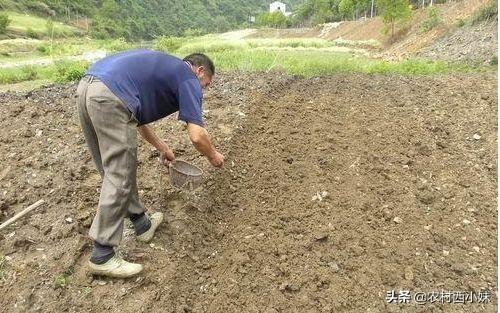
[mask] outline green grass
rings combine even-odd
[[[63,82],[77,81],[83,76],[88,66],[88,63],[79,61],[59,61],[54,64],[47,66],[27,66],[11,68],[4,68],[0,69],[0,84],[13,84],[21,82],[37,80],[46,80],[56,82],[65,83]]]
[[[22,52],[26,52],[35,51],[37,46],[40,44],[41,40],[16,38],[17,39],[12,39],[0,40],[0,54],[13,54]]]
[[[88,66],[87,62],[77,61],[69,61],[65,60],[67,57],[84,54],[86,52],[98,50],[106,50],[108,54],[133,48],[137,46],[122,40],[93,40],[82,38],[71,38],[73,39],[47,40],[27,40],[21,39],[0,41],[0,64],[8,64],[14,62],[36,60],[42,58],[51,59],[55,60],[54,64],[44,66],[40,65],[0,68],[0,84],[15,84],[21,82],[36,80],[59,82],[77,81],[82,77]],[[24,51],[28,51],[28,53],[17,54]]]
[[[36,47],[36,51],[41,55],[60,56],[69,56],[80,55],[92,50],[105,50],[110,53],[134,48],[136,46],[121,39],[107,40],[98,40],[82,38],[73,39],[67,39],[50,41],[50,40],[40,42]]]
[[[355,52],[360,50],[351,50],[351,53],[339,52],[339,42],[311,38],[305,39],[249,39],[225,40],[213,34],[201,37],[184,39],[178,38],[164,38],[157,41],[155,47],[162,51],[173,53],[180,57],[195,52],[205,53],[211,57],[219,70],[258,71],[269,71],[273,69],[281,69],[289,73],[306,77],[339,73],[395,74],[418,75],[425,75],[458,72],[467,72],[488,70],[488,67],[480,67],[458,64],[451,64],[441,61],[432,61],[420,59],[413,59],[397,62],[390,62],[381,60],[371,59]]]
[[[242,71],[246,72],[269,71],[277,69],[283,70],[291,74],[307,77],[342,73],[425,75],[496,70],[495,66],[479,66],[463,64],[452,64],[441,61],[434,61],[419,59],[413,59],[397,62],[391,62],[369,58],[358,52],[362,50],[344,48],[337,42],[320,39],[254,39],[246,40],[242,39],[230,40],[222,38],[216,34],[207,36],[186,38],[161,38],[155,43],[155,48],[181,57],[194,52],[203,52],[210,56],[214,61],[218,70],[227,71]],[[52,42],[48,41],[28,41],[30,45],[37,43],[36,49],[30,56],[12,57],[12,60],[45,57],[51,56],[57,61],[53,64],[46,66],[27,66],[15,68],[0,68],[0,84],[4,85],[30,81],[45,81],[62,82],[77,81],[82,77],[88,66],[86,62],[72,61],[64,61],[65,56],[75,55],[98,49],[106,49],[109,53],[132,48],[135,46],[119,40],[107,41],[76,39],[67,39]],[[6,56],[0,56],[0,62],[11,58]],[[350,52],[338,52],[343,49]]]
[[[227,51],[211,53],[210,55],[220,70],[263,71],[267,71],[278,68],[284,70],[288,73],[307,77],[340,73],[395,74],[421,75],[438,74],[457,72],[465,72],[476,71],[480,69],[464,65],[456,65],[443,62],[437,62],[425,60],[411,59],[399,62],[391,62],[366,58],[345,53],[335,53],[319,51],[287,51],[283,52],[267,51]]]
[[[114,40],[92,40],[87,38],[75,39],[42,40],[30,39],[19,39],[0,40],[0,65],[6,65],[24,61],[34,61],[42,58],[49,59],[59,59],[72,56],[82,55],[91,51],[106,50],[107,54],[134,48],[134,45],[118,39]]]
[[[206,53],[213,52],[218,52],[230,50],[237,50],[244,51],[250,49],[264,49],[268,50],[289,48],[290,49],[326,49],[343,47],[356,44],[343,40],[333,41],[317,38],[286,38],[275,39],[271,38],[245,39],[226,39],[219,35],[207,35],[200,37],[183,38],[173,37],[164,37],[156,41],[156,48],[160,50],[168,52],[187,53],[194,51]],[[376,46],[377,43],[365,41],[358,45],[365,45]]]
[[[27,14],[24,14],[11,11],[5,11],[8,15],[11,21],[7,29],[11,31],[22,33],[27,35],[28,37],[35,38],[47,36],[51,36],[51,34],[48,34],[47,19]],[[77,35],[82,33],[82,31],[75,27],[70,26],[59,22],[54,22],[54,35],[57,37],[69,37]]]

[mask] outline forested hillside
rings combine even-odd
[[[268,10],[269,0],[192,0],[188,1],[170,0],[0,0],[0,9],[27,12],[68,22],[74,22],[78,20],[85,19],[91,22],[90,33],[93,37],[99,38],[120,37],[131,40],[138,39],[150,39],[160,35],[177,35],[219,32],[247,25],[251,16],[254,16],[261,12]],[[297,7],[303,0],[294,0],[285,2],[292,8]]]

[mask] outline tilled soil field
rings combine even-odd
[[[99,176],[92,163],[77,120],[73,85],[45,87],[28,93],[1,93],[0,165],[0,222],[42,198],[46,204],[0,233],[0,307],[5,312],[496,312],[497,213],[496,208],[497,168],[497,88],[496,73],[421,77],[346,75],[305,79],[276,72],[267,74],[222,73],[205,96],[204,112],[210,133],[228,160],[223,169],[212,169],[190,144],[183,124],[170,117],[154,125],[171,144],[178,158],[196,163],[206,171],[203,187],[193,195],[171,188],[165,169],[158,164],[156,151],[142,141],[139,153],[139,190],[145,204],[151,211],[162,210],[168,219],[149,246],[135,242],[132,230],[128,226],[119,253],[129,260],[146,264],[145,272],[136,278],[123,280],[88,276],[85,267],[91,249],[87,234],[98,200]],[[434,303],[387,303],[387,291],[429,292],[490,290],[491,302],[462,304]]]

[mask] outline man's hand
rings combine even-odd
[[[160,160],[164,165],[168,165],[175,160],[175,156],[173,152],[169,147],[164,140],[160,139],[150,127],[146,125],[138,126],[138,130],[142,137],[151,144],[159,151],[160,155]]]
[[[160,148],[159,150],[160,156],[160,160],[163,164],[164,165],[168,165],[172,162],[175,161],[175,156],[173,152],[168,146],[165,142]]]
[[[188,123],[187,128],[190,139],[197,150],[207,157],[207,158],[212,165],[216,167],[221,167],[224,162],[224,156],[217,151],[212,144],[209,136],[206,130],[202,127],[198,125],[192,123]]]
[[[225,163],[224,162],[225,157],[220,153],[216,151],[212,154],[214,155],[209,156],[208,159],[212,166],[217,167],[223,167],[221,166]]]

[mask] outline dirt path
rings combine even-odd
[[[139,175],[141,194],[147,207],[167,212],[167,222],[150,246],[136,244],[129,228],[120,251],[126,258],[146,264],[146,273],[136,279],[120,280],[87,277],[83,268],[90,252],[86,234],[97,200],[99,181],[86,150],[73,110],[72,87],[52,87],[27,94],[2,94],[1,115],[6,117],[2,123],[0,162],[11,166],[0,182],[0,205],[1,221],[42,196],[49,205],[0,235],[0,252],[7,257],[0,267],[1,306],[8,312],[103,312],[242,312],[418,312],[414,305],[386,305],[385,291],[405,289],[415,292],[496,290],[496,77],[492,74],[408,78],[397,76],[343,75],[324,78],[299,79],[278,73],[263,75],[224,74],[207,94],[205,115],[211,132],[229,158],[224,170],[212,170],[190,145],[183,126],[172,118],[155,126],[168,136],[178,156],[201,165],[209,174],[198,198],[190,198],[170,187],[156,165],[156,155],[147,145],[141,145]],[[491,304],[444,305],[436,303],[424,306],[431,312],[495,312],[497,303]]]

